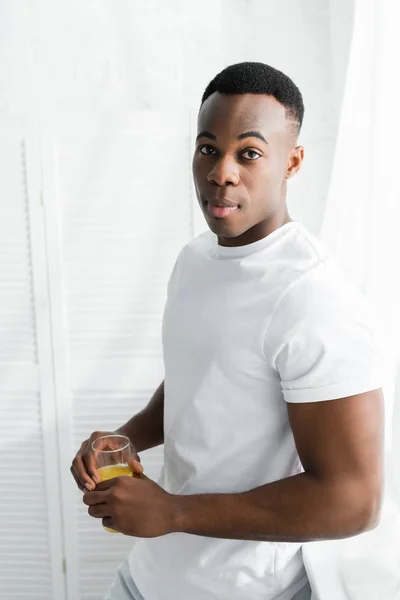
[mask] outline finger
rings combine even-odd
[[[97,504],[99,505],[95,505],[89,506],[88,510],[88,514],[92,517],[97,518],[101,518],[108,517],[109,515],[109,506],[108,508],[106,504]]]
[[[102,526],[117,531],[115,526],[114,523],[114,519],[111,517],[104,517],[102,520]]]
[[[71,466],[70,470],[73,477],[79,489],[82,491],[86,490],[79,480],[72,466]]]
[[[129,465],[133,472],[133,473],[142,474],[144,469],[140,462],[136,457],[133,457],[129,459]]]
[[[87,492],[85,493],[82,498],[83,503],[89,506],[106,503],[108,497],[108,493],[106,496],[105,492],[98,491],[96,490],[97,491]]]
[[[87,442],[87,446],[82,454],[86,470],[96,484],[100,483],[100,477],[97,469],[96,458],[99,452],[105,449],[110,450],[117,450],[119,447],[118,442],[114,440],[112,434],[104,434],[104,432],[95,432]],[[95,450],[93,450],[92,444],[95,444]]]
[[[133,459],[139,462],[140,464],[141,462],[140,456],[139,456],[133,446],[133,450],[132,455]]]
[[[114,477],[103,481],[96,485],[96,492],[99,491],[105,491],[115,486],[118,481],[119,477]]]
[[[81,455],[77,454],[73,461],[72,466],[81,484],[90,490],[94,489],[95,483],[88,474],[84,463]]]
[[[100,478],[97,471],[96,466],[96,459],[94,454],[91,448],[83,454],[82,458],[86,471],[91,478],[94,483],[96,484],[100,482]]]

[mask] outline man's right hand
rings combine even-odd
[[[72,463],[71,472],[80,490],[93,490],[100,480],[96,467],[95,458],[92,448],[92,443],[99,437],[110,435],[114,435],[118,432],[97,431],[91,434],[90,438],[83,442]],[[140,459],[133,445],[132,446],[132,461],[131,466],[133,471],[139,474],[143,473],[143,468],[140,463]],[[97,449],[101,450],[101,442]],[[107,444],[105,439],[105,445]]]

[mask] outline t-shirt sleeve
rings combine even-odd
[[[337,399],[380,388],[382,384],[382,372],[380,355],[373,323],[368,305],[362,295],[334,270],[329,269],[322,262],[313,272],[304,276],[289,288],[279,302],[266,329],[264,337],[264,349],[267,360],[279,374],[283,395],[287,402],[310,402]]]

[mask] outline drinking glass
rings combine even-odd
[[[104,481],[119,476],[134,476],[131,468],[132,448],[130,440],[125,436],[117,434],[110,434],[99,437],[92,442],[92,449],[94,453],[97,468],[100,481]],[[112,533],[120,533],[110,528],[104,527],[105,530]]]

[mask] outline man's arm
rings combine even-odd
[[[384,417],[383,396],[380,389],[346,398],[320,402],[288,404],[289,417],[298,452],[305,472],[294,476],[270,483],[244,493],[232,494],[207,494],[187,496],[173,496],[175,522],[171,530],[211,537],[234,539],[292,542],[301,542],[349,537],[375,527],[379,519],[383,482],[383,455]]]
[[[116,432],[126,436],[130,439],[138,452],[163,444],[164,440],[164,380],[157,389],[149,402],[145,408],[133,417],[124,425],[118,428]]]

